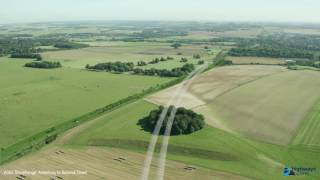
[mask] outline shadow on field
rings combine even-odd
[[[168,148],[168,153],[170,154],[188,156],[199,158],[212,160],[231,161],[238,161],[239,159],[237,156],[221,152],[187,147],[183,146],[171,145]],[[139,150],[143,149],[146,151],[148,147],[149,143],[150,142],[139,140],[115,139],[94,139],[89,142],[90,147],[91,146],[105,146],[123,149],[135,149]],[[161,144],[157,143],[156,146],[156,152],[160,152],[159,151],[161,147]]]

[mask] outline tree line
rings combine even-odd
[[[42,60],[42,56],[40,54],[28,52],[24,52],[20,53],[16,52],[17,53],[12,53],[10,57],[13,58],[22,58],[31,59],[35,59],[39,61]]]
[[[167,56],[166,58],[164,57],[156,58],[147,63],[148,62],[143,61],[139,61],[137,64],[137,66],[145,66],[149,64],[156,64],[161,62],[170,60],[174,60],[174,57]]]
[[[64,49],[75,49],[89,47],[89,45],[85,44],[76,43],[72,42],[59,42],[55,44],[54,43],[54,47]]]
[[[99,63],[95,65],[91,66],[88,63],[85,68],[88,70],[104,71],[109,72],[123,73],[124,72],[132,72],[133,74],[151,76],[172,77],[179,77],[187,74],[193,71],[195,68],[193,64],[186,64],[181,67],[172,69],[171,70],[163,69],[157,69],[153,68],[149,69],[134,68],[134,63],[130,62],[125,63],[121,62],[116,62]]]
[[[317,53],[320,49],[320,40],[319,36],[311,35],[307,35],[287,33],[275,33],[268,35],[261,35],[254,38],[227,38],[217,39],[214,41],[219,41],[232,42],[237,44],[237,47],[230,50],[229,55],[234,56],[254,56],[263,57],[286,58],[300,58],[314,60],[317,58]]]
[[[169,77],[178,77],[186,75],[191,72],[195,69],[193,64],[186,64],[179,68],[174,68],[170,70],[164,69],[154,69],[156,68],[147,69],[135,68],[133,71],[134,74],[141,75],[152,76]]]
[[[316,68],[320,68],[320,61],[303,60],[302,60],[297,60],[299,61],[289,62],[288,64],[288,68],[291,69],[295,69],[293,68],[295,65],[302,66],[307,66]]]
[[[56,62],[42,61],[33,61],[35,62],[30,62],[25,64],[25,67],[37,68],[50,69],[63,67],[62,66],[60,62]]]
[[[239,56],[237,57],[244,56],[249,56],[264,57],[283,58],[301,58],[312,59],[314,58],[314,54],[303,50],[294,49],[290,48],[282,48],[264,47],[257,47],[253,48],[232,48],[228,53],[228,55],[233,56]]]
[[[12,55],[18,57],[16,58],[20,58],[22,54],[26,57],[23,58],[27,58],[31,57],[27,54],[36,54],[45,51],[45,50],[40,48],[39,46],[54,46],[58,48],[65,49],[71,49],[88,47],[88,45],[79,43],[71,42],[70,43],[68,39],[65,39],[65,37],[55,36],[51,34],[48,35],[34,36],[26,34],[27,35],[21,34],[14,34],[12,35],[0,36],[0,56],[8,55]]]
[[[131,62],[125,63],[117,61],[118,62],[116,62],[98,63],[98,64],[91,66],[88,64],[86,65],[86,69],[91,70],[95,70],[111,72],[126,72],[133,71],[134,67],[134,63]]]

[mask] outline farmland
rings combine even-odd
[[[296,164],[302,163],[309,166],[319,167],[319,161],[316,160],[320,153],[295,148],[291,149],[286,147],[253,141],[244,139],[221,130],[207,126],[205,129],[191,135],[178,136],[170,138],[169,154],[168,159],[178,161],[184,164],[191,164],[197,167],[197,171],[208,170],[211,172],[224,172],[228,174],[238,174],[239,178],[254,177],[265,179],[279,179],[279,175],[282,171],[282,167],[285,163]],[[89,169],[78,163],[80,159],[76,157],[80,152],[82,159],[97,151],[101,152],[106,151],[103,147],[119,148],[124,150],[115,150],[121,152],[130,151],[138,153],[144,153],[148,145],[150,134],[141,130],[137,124],[137,119],[147,114],[152,109],[156,108],[156,106],[143,101],[139,101],[116,110],[106,115],[101,119],[76,136],[64,147],[59,147],[49,151],[44,151],[45,154],[32,155],[19,162],[9,164],[9,166],[21,168],[25,167],[26,162],[31,163],[29,159],[37,160],[39,168],[43,164],[53,164],[53,162],[61,162],[64,164],[69,164],[67,168],[74,169],[80,166],[82,170]],[[114,152],[107,155],[101,154],[108,162],[115,158],[124,157],[130,162],[123,162],[113,166],[114,169],[108,171],[110,176],[119,176],[116,169],[121,168],[123,172],[138,173],[132,176],[138,176],[140,171],[131,171],[131,166],[127,168],[126,163],[140,164],[141,169],[143,159],[137,160],[133,160],[130,154],[136,153],[129,153],[122,154],[118,152]],[[99,157],[101,153],[96,153],[95,158],[90,162],[94,163],[102,163]],[[54,152],[60,150],[67,152],[66,155],[56,155]],[[169,167],[171,166],[169,161],[167,175],[172,172]],[[182,169],[181,165],[177,170],[177,174]],[[64,163],[65,156],[67,156],[67,162]],[[95,164],[89,167],[95,167]],[[109,166],[107,162],[106,166]]]
[[[234,65],[235,63],[236,65],[249,64],[258,64],[275,65],[282,65],[286,64],[286,63],[285,59],[278,58],[274,58],[256,57],[228,57],[225,59],[232,61]]]
[[[151,137],[151,133],[142,128],[137,122],[162,105],[167,105],[172,96],[179,92],[175,98],[182,97],[179,105],[204,117],[205,125],[189,134],[172,135],[170,138],[165,167],[165,179],[281,179],[287,179],[282,176],[284,165],[318,169],[307,176],[292,177],[295,179],[319,179],[320,158],[320,93],[319,53],[320,41],[313,36],[319,33],[316,28],[299,28],[288,25],[279,26],[272,24],[169,22],[108,22],[84,23],[47,23],[0,26],[0,74],[0,179],[20,178],[15,175],[3,175],[3,171],[12,169],[25,170],[78,170],[89,173],[81,175],[61,175],[65,179],[140,179]],[[156,144],[151,166],[150,179],[155,178],[159,164],[161,142],[167,138],[160,135]],[[59,62],[61,67],[54,69],[28,68],[24,65],[30,63]],[[24,179],[62,179],[52,175],[37,175]],[[191,129],[189,125],[183,124],[183,117],[187,121],[189,116],[180,116],[181,126]],[[206,67],[203,73],[193,74],[198,67]],[[297,62],[286,63],[288,59],[296,59]],[[176,91],[187,85],[186,91]],[[184,66],[189,67],[184,72]]]
[[[318,130],[320,125],[319,117],[320,115],[320,105],[318,104],[316,104],[311,110],[307,116],[306,117],[304,124],[302,125],[300,130],[298,131],[297,136],[294,140],[293,143],[296,145],[302,145],[319,146],[320,144],[320,135]]]
[[[207,123],[215,127],[237,134],[241,134],[247,137],[261,140],[278,144],[289,144],[294,136],[304,118],[319,98],[319,81],[314,81],[313,78],[319,76],[319,73],[311,71],[296,71],[298,72],[287,71],[283,68],[275,66],[234,66],[218,68],[203,74],[194,81],[186,93],[182,102],[183,106],[191,108],[200,113],[205,115]],[[178,86],[164,90],[147,98],[146,100],[158,104],[166,104],[170,96]],[[315,124],[318,118],[317,114],[315,114],[310,122]],[[285,99],[291,99],[287,102]],[[273,115],[272,112],[278,112]],[[318,112],[317,109],[314,113]]]
[[[37,132],[49,128],[54,125],[84,114],[128,96],[140,92],[144,89],[169,81],[170,79],[151,77],[147,77],[128,75],[118,75],[107,73],[97,73],[87,72],[79,69],[63,68],[55,70],[44,70],[28,69],[23,67],[24,63],[31,60],[0,58],[0,118],[1,116],[0,146],[4,147],[14,143],[29,135],[33,132]],[[108,92],[113,92],[111,97]],[[18,128],[19,131],[13,130]],[[115,81],[119,83],[114,84]]]
[[[56,148],[47,149],[34,156],[30,156],[19,160],[6,166],[6,169],[14,169],[22,171],[25,170],[33,171],[35,168],[43,171],[56,172],[62,169],[70,175],[58,175],[60,177],[67,179],[71,179],[76,178],[80,180],[95,179],[130,179],[134,180],[140,178],[140,172],[142,171],[144,156],[143,154],[125,150],[110,148],[99,148],[93,147],[82,149],[64,149],[54,147]],[[165,177],[166,179],[173,180],[183,178],[187,180],[191,180],[195,178],[200,178],[203,180],[209,180],[213,179],[222,180],[226,178],[233,179],[246,180],[246,178],[228,173],[221,172],[199,167],[196,171],[185,170],[190,165],[186,164],[173,161],[168,161],[167,164],[168,168],[168,172]],[[52,178],[57,178],[57,175],[42,175],[37,174],[35,175],[26,175],[27,177],[36,180],[40,180]],[[155,176],[157,162],[154,162],[152,169],[151,176]],[[10,180],[16,176],[11,175],[1,177],[4,180]],[[70,173],[78,169],[78,175],[70,174]],[[45,163],[46,169],[43,169]]]
[[[155,58],[165,57],[170,56],[179,59],[182,57],[191,57],[195,54],[200,54],[203,58],[207,59],[211,57],[207,53],[203,48],[204,47],[186,45],[178,49],[174,49],[167,43],[138,43],[136,46],[131,43],[114,43],[110,44],[103,44],[103,46],[85,48],[83,49],[70,50],[60,51],[55,51],[47,52],[42,54],[44,59],[53,60],[58,60],[65,64],[65,66],[70,67],[83,68],[87,64],[95,64],[101,62],[115,61],[130,62],[137,62],[142,60],[148,62]],[[182,55],[177,55],[178,53],[182,53]]]
[[[304,118],[312,107],[320,97],[318,92],[319,90],[320,81],[314,81],[313,78],[318,79],[320,75],[319,73],[311,71],[300,72],[291,72],[291,71],[267,77],[257,81],[244,85],[219,97],[209,105],[215,117],[219,118],[224,122],[226,126],[245,136],[280,144],[289,144],[291,141],[297,129]]]
[[[212,70],[204,73],[197,78],[191,85],[183,96],[182,102],[183,106],[190,108],[195,108],[202,105],[206,104],[210,102],[216,97],[243,84],[253,81],[262,77],[281,72],[286,71],[284,68],[275,66],[247,66],[233,66],[219,67]],[[150,96],[146,98],[146,100],[157,104],[165,105],[168,101],[171,94],[180,86],[176,84],[176,86],[169,88],[158,93]]]

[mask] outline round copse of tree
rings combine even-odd
[[[160,135],[164,135],[167,125],[170,121],[172,122],[172,126],[170,135],[190,134],[203,128],[205,124],[203,115],[199,114],[196,113],[191,110],[186,109],[182,107],[177,108],[171,105],[168,109],[167,113],[164,118],[163,122],[160,129]],[[149,115],[139,120],[137,124],[141,126],[143,130],[147,131],[152,133],[165,107],[161,106],[159,108],[150,112]],[[172,111],[176,111],[173,121],[170,120],[170,116]]]

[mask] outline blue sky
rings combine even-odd
[[[54,21],[101,20],[188,20],[211,21],[274,21],[281,22],[285,21],[294,22],[320,22],[320,0],[0,0],[1,9],[0,12],[0,23],[23,22]]]

